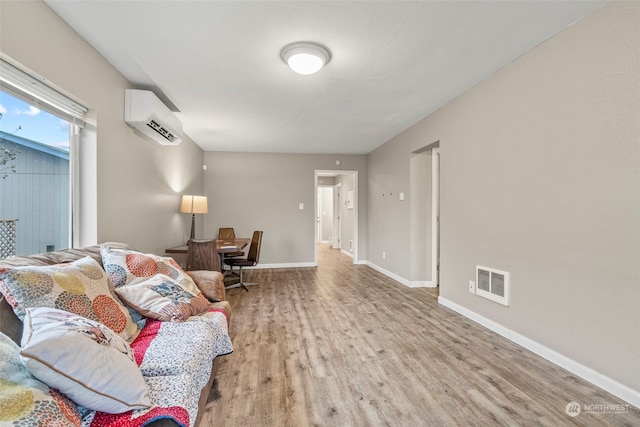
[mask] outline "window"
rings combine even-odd
[[[24,255],[72,247],[73,240],[74,198],[75,152],[83,122],[83,115],[88,110],[44,83],[42,79],[5,61],[0,59],[0,223],[6,232],[0,229],[0,258],[12,255]]]

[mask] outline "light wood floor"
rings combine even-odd
[[[603,410],[583,411],[573,419],[564,411],[569,402],[575,401],[582,405],[626,405],[623,401],[484,328],[437,304],[436,289],[406,288],[366,266],[353,266],[349,257],[320,245],[318,268],[257,270],[247,271],[245,279],[260,282],[248,291],[233,289],[227,293],[233,309],[231,332],[235,353],[220,358],[213,391],[201,424],[215,427],[264,426],[411,426],[565,426],[640,426],[640,410],[628,404],[618,413]]]

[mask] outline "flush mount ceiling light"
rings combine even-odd
[[[331,56],[328,49],[316,43],[308,42],[298,42],[287,45],[281,50],[281,57],[286,64],[296,73],[305,75],[312,74],[320,70],[330,60]]]

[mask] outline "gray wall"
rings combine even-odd
[[[204,162],[207,166],[204,176],[204,190],[209,199],[209,213],[204,216],[204,232],[202,237],[214,237],[219,227],[235,227],[236,235],[249,237],[254,230],[264,230],[261,264],[311,264],[315,262],[316,193],[314,180],[316,170],[336,170],[335,159],[341,160],[340,170],[351,170],[359,172],[360,216],[359,258],[366,259],[366,234],[363,227],[366,222],[366,178],[366,155],[276,154],[255,153],[205,152]],[[299,210],[299,203],[304,203],[304,210]]]
[[[410,278],[410,262],[411,258],[407,250],[410,244],[410,202],[410,166],[411,152],[418,148],[408,146],[413,141],[419,144],[422,140],[420,136],[410,137],[410,130],[395,139],[381,146],[368,155],[368,173],[367,234],[368,238],[367,259],[370,263],[407,280]],[[405,192],[405,201],[399,200],[399,192]],[[428,145],[424,141],[421,145]],[[383,251],[386,255],[383,259]]]
[[[633,389],[640,390],[640,197],[640,118],[640,2],[611,2],[541,45],[381,147],[369,154],[368,259],[403,277],[410,277],[409,257],[400,250],[409,244],[409,206],[388,195],[408,188],[411,152],[439,139],[441,155],[441,297],[501,325]],[[468,281],[473,279],[476,263],[511,272],[512,296],[509,308],[468,293]],[[387,260],[379,258],[382,251],[387,250]]]
[[[82,144],[82,176],[85,237],[81,241],[82,245],[109,240],[123,241],[143,251],[162,253],[166,247],[183,243],[188,236],[190,228],[190,216],[178,213],[181,193],[201,194],[203,190],[202,167],[203,151],[187,137],[178,147],[161,146],[140,136],[124,123],[124,89],[132,87],[128,81],[59,18],[42,2],[24,2],[2,1],[0,5],[0,38],[3,52],[85,103],[91,110],[92,123],[85,129]]]

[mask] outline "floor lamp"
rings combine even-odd
[[[204,214],[208,213],[208,208],[207,197],[205,196],[183,195],[181,205],[180,212],[185,213],[192,213],[192,218],[190,235],[190,239],[195,239],[195,214]]]

